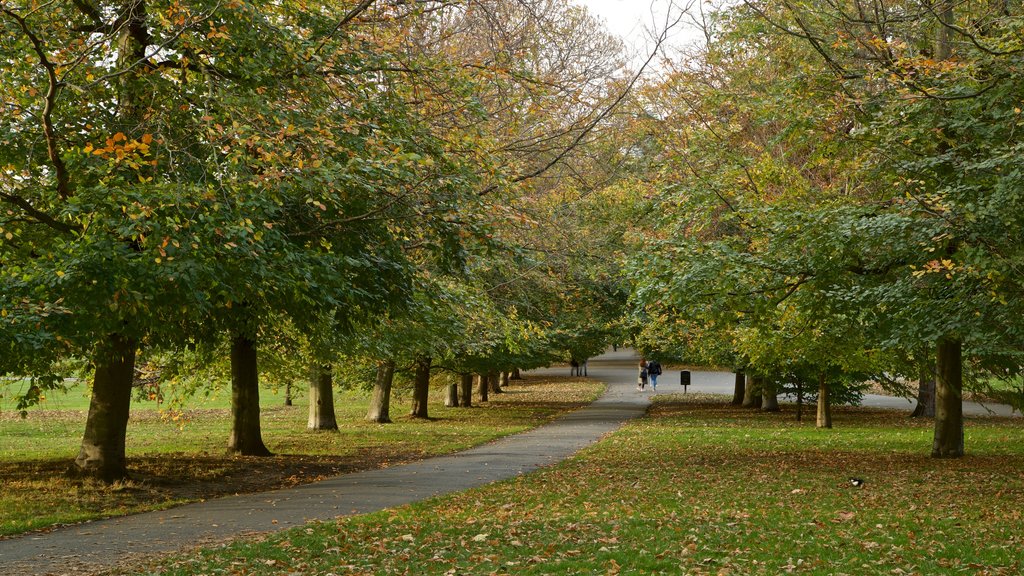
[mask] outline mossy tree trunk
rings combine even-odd
[[[832,429],[831,396],[830,388],[825,373],[819,374],[819,387],[817,403],[817,411],[816,428]]]
[[[390,400],[395,368],[395,362],[392,360],[386,360],[378,364],[373,393],[371,399],[370,405],[365,420],[377,423],[391,423],[390,414]]]
[[[230,355],[232,387],[232,427],[228,444],[229,452],[250,456],[269,456],[270,452],[266,447],[261,437],[257,349],[256,342],[244,335],[237,335],[233,338]]]
[[[431,358],[422,356],[416,358],[412,408],[409,416],[416,418],[429,418],[428,406],[431,362]]]
[[[469,373],[464,373],[460,375],[460,406],[465,408],[472,407],[472,399],[473,375]]]
[[[113,334],[98,346],[94,356],[95,368],[92,393],[86,424],[79,453],[75,461],[76,466],[82,473],[110,483],[127,477],[125,449],[127,424],[129,419],[132,384],[134,379],[134,367],[137,354],[137,341],[119,334]]]
[[[763,400],[761,392],[763,379],[756,376],[748,377],[748,381],[744,393],[744,398],[741,406],[745,408],[760,408]]]
[[[936,388],[936,410],[932,458],[957,458],[964,456],[964,440],[962,394],[962,344],[959,339],[951,338],[940,339],[937,347]]]
[[[477,380],[479,393],[481,402],[488,402],[489,383],[487,374],[482,373],[477,375]]]
[[[309,407],[307,428],[311,430],[338,430],[333,394],[333,383],[332,366],[315,363],[312,367],[309,388]]]

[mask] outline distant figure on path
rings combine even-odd
[[[587,361],[586,359],[581,363],[574,358],[572,358],[570,363],[571,367],[571,376],[587,376]]]
[[[647,365],[647,370],[651,385],[652,390],[656,390],[657,386],[657,378],[662,372],[662,368],[660,364],[657,360],[651,360]]]
[[[641,358],[639,365],[638,391],[643,391],[645,390],[648,378],[648,364],[645,359]]]

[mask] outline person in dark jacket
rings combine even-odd
[[[647,363],[647,371],[649,379],[651,384],[652,390],[656,390],[657,386],[657,380],[658,376],[662,373],[662,368],[660,364],[657,360],[652,360]]]

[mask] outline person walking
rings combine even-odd
[[[647,371],[652,389],[656,391],[657,385],[657,380],[658,376],[662,373],[662,368],[660,364],[657,360],[651,360],[647,365]]]
[[[648,379],[648,364],[645,359],[641,358],[639,365],[638,387],[638,391],[644,391],[646,387]]]

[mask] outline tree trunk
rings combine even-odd
[[[774,381],[765,380],[763,384],[762,394],[763,400],[761,410],[767,412],[780,412],[780,407],[778,401],[778,390]]]
[[[445,407],[459,407],[459,384],[453,382],[447,386],[447,390],[445,402]]]
[[[510,378],[510,372],[502,372],[500,375],[500,379],[499,388],[503,388],[509,386]]]
[[[831,429],[832,425],[831,403],[830,390],[825,374],[823,373],[819,375],[819,388],[817,404],[817,416],[816,427]]]
[[[231,350],[232,404],[232,427],[228,444],[229,452],[250,456],[270,456],[270,452],[266,447],[261,437],[257,356],[257,349],[254,341],[245,336],[239,335],[234,337]]]
[[[954,22],[954,0],[938,0],[934,6],[934,10],[939,19],[939,21],[936,31],[935,57],[937,61],[949,60],[952,54],[950,28]]]
[[[332,366],[315,363],[312,369],[309,390],[309,408],[307,428],[311,430],[338,430],[333,395],[333,387]]]
[[[503,391],[500,384],[499,376],[497,372],[492,372],[488,374],[488,380],[491,393],[498,394],[502,393]]]
[[[797,414],[796,419],[798,422],[802,422],[802,418],[804,391],[803,383],[802,379],[797,379],[796,383],[797,387]]]
[[[286,383],[284,405],[287,406],[293,406],[292,391],[292,385],[291,381]]]
[[[461,373],[460,390],[460,406],[466,408],[472,407],[472,399],[473,377],[471,373]]]
[[[742,405],[745,408],[760,408],[763,400],[761,392],[763,379],[757,376],[749,377],[748,385],[745,388],[745,393]]]
[[[936,414],[936,386],[934,370],[927,364],[921,366],[917,397],[917,405],[911,415],[912,418],[922,417],[927,418],[934,418]]]
[[[415,418],[429,418],[428,409],[429,387],[430,380],[431,358],[427,357],[418,357],[415,362],[415,373],[413,397],[412,409],[409,415]]]
[[[962,343],[956,338],[942,338],[937,345],[936,392],[936,412],[932,458],[956,458],[964,456],[964,442],[962,392]]]
[[[378,423],[391,423],[389,410],[391,393],[395,367],[395,362],[389,359],[378,364],[377,372],[369,409],[365,419],[368,421]]]
[[[91,401],[79,454],[75,461],[77,468],[85,474],[110,483],[127,477],[125,449],[127,423],[129,418],[132,385],[134,378],[134,366],[137,353],[137,341],[118,334],[112,334],[96,348],[94,360],[95,368]]]
[[[512,371],[510,378],[512,380],[521,380],[523,379],[521,375],[520,370],[519,368],[514,368]]]
[[[730,405],[742,406],[744,401],[746,384],[746,376],[742,371],[738,371],[735,373],[734,388],[734,395]]]
[[[477,375],[478,388],[481,399],[481,402],[488,402],[488,392],[489,388],[488,377],[485,373]]]

